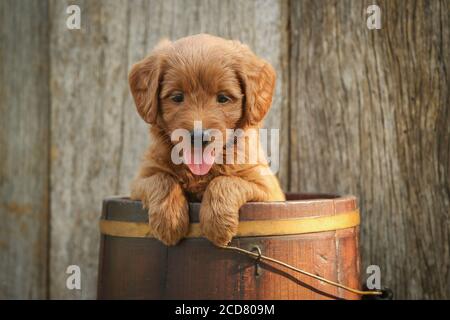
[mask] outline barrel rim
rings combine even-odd
[[[359,210],[328,216],[321,216],[286,219],[264,220],[240,221],[237,232],[235,237],[244,237],[300,235],[304,234],[319,233],[354,228],[359,226],[360,222]],[[135,222],[107,220],[100,220],[99,228],[102,234],[110,236],[132,238],[154,238],[155,234],[147,222]],[[189,231],[185,238],[202,238],[204,235],[199,222],[189,224]]]
[[[239,211],[240,221],[264,220],[322,216],[329,216],[351,211],[358,209],[357,198],[352,195],[342,195],[319,193],[287,193],[287,198],[297,197],[298,198],[303,197],[308,199],[303,199],[280,201],[256,202],[249,202],[243,205]],[[107,197],[103,201],[103,207],[101,219],[106,220],[144,222],[149,220],[147,210],[142,207],[141,201],[137,200],[132,200],[127,196],[119,195]],[[199,222],[199,216],[200,202],[189,202],[189,213],[191,222]]]

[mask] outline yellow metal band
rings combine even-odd
[[[359,210],[349,212],[330,216],[322,216],[308,217],[289,219],[265,220],[240,221],[236,237],[268,236],[290,235],[330,231],[355,227],[360,224],[360,219]],[[118,221],[108,220],[100,220],[100,230],[102,234],[111,236],[122,237],[145,238],[150,238],[154,237],[151,229],[147,223],[139,222]],[[197,238],[202,237],[202,234],[199,223],[191,223],[188,235],[184,238]]]

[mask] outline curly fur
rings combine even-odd
[[[225,130],[239,128],[246,130],[258,128],[270,107],[275,83],[275,73],[271,65],[254,55],[248,47],[238,42],[202,34],[180,39],[174,42],[165,40],[158,45],[149,56],[133,66],[129,75],[129,84],[138,112],[143,119],[151,125],[150,132],[153,143],[145,155],[138,174],[132,184],[131,198],[141,200],[149,212],[149,222],[158,239],[168,245],[174,245],[187,234],[189,226],[188,200],[201,201],[200,222],[204,235],[216,245],[227,245],[237,232],[239,208],[248,201],[281,201],[285,199],[276,177],[272,174],[261,174],[269,170],[265,161],[255,164],[215,164],[205,176],[193,175],[184,164],[174,164],[170,157],[173,145],[170,139],[171,131],[180,128],[192,130],[194,121],[201,120],[204,127],[218,129],[225,135]],[[232,99],[226,106],[218,106],[216,100],[218,92],[226,92]],[[169,96],[175,91],[182,91],[186,98],[181,105],[175,105]],[[248,144],[249,152],[258,152],[258,144]]]

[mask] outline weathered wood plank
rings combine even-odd
[[[44,299],[47,294],[47,244],[48,222],[48,128],[49,118],[48,61],[48,34],[47,1],[22,1],[6,0],[0,2],[0,222],[0,299]]]
[[[107,6],[104,2],[80,1],[82,30],[67,30],[65,23],[67,16],[64,12],[71,1],[51,1],[50,18],[52,22],[51,41],[51,101],[52,105],[51,122],[52,148],[51,197],[51,237],[50,290],[51,298],[94,298],[95,294],[99,240],[97,225],[102,198],[118,192],[118,177],[121,161],[127,161],[133,154],[124,155],[122,151],[123,141],[122,132],[125,119],[124,109],[127,103],[128,92],[127,88],[128,18],[125,1],[107,1]],[[77,265],[82,269],[81,290],[66,290],[66,268],[70,265]],[[135,143],[143,141],[136,138]]]
[[[291,59],[291,169],[292,173],[291,190],[351,193],[359,196],[363,215],[362,236],[363,271],[370,263],[381,266],[383,284],[392,288],[397,298],[450,298],[449,220],[450,184],[450,111],[448,70],[450,63],[450,9],[448,1],[376,1],[382,9],[382,30],[371,31],[366,28],[366,8],[374,1],[293,1],[291,13],[292,38]]]
[[[129,183],[135,174],[139,160],[149,141],[145,124],[137,115],[127,87],[127,73],[131,64],[143,58],[162,37],[176,39],[186,35],[204,32],[241,40],[250,45],[256,53],[268,59],[278,71],[277,97],[266,125],[286,130],[287,108],[287,83],[286,62],[287,39],[286,1],[270,0],[253,2],[243,1],[104,1],[78,1],[82,14],[82,31],[67,30],[65,26],[65,10],[70,1],[51,1],[50,19],[52,23],[51,40],[52,147],[51,174],[52,202],[51,262],[51,298],[95,298],[98,239],[97,221],[99,217],[102,198],[113,193],[129,193]],[[82,291],[70,291],[65,288],[66,269],[69,264],[78,264],[82,271]],[[282,147],[282,161],[287,162],[287,143]],[[287,172],[281,172],[283,180],[287,186]]]
[[[126,79],[130,65],[147,54],[161,37],[176,39],[184,35],[205,32],[242,40],[273,64],[279,73],[274,106],[266,122],[267,127],[281,128],[281,178],[283,186],[292,190],[354,193],[360,197],[364,223],[362,227],[363,265],[376,264],[381,265],[384,284],[391,286],[399,298],[449,298],[449,225],[450,115],[448,67],[449,63],[450,9],[447,1],[380,1],[383,29],[378,31],[367,30],[365,10],[372,2],[338,1],[289,1],[285,0],[247,1],[78,1],[82,11],[82,31],[70,31],[65,27],[66,7],[73,2],[52,0],[50,13],[51,29],[52,158],[51,191],[51,298],[95,298],[98,234],[96,225],[102,197],[115,193],[128,193],[128,186],[148,141],[146,126],[136,113],[128,91]],[[0,1],[0,205],[0,298],[43,298],[47,297],[49,134],[49,74],[47,1]],[[67,290],[65,269],[71,264],[79,264],[83,272],[81,292]]]

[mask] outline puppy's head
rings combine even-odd
[[[194,130],[194,121],[201,121],[202,130],[214,129],[219,130],[225,136],[225,129],[245,128],[258,125],[263,119],[270,107],[275,81],[275,73],[270,64],[254,55],[248,47],[236,41],[232,41],[208,35],[201,34],[180,39],[174,42],[164,41],[159,44],[150,55],[133,66],[129,75],[129,84],[140,116],[148,123],[159,126],[169,135],[176,129]]]

